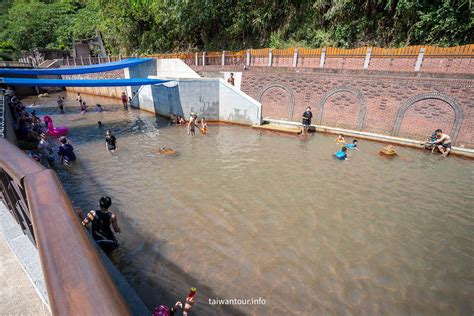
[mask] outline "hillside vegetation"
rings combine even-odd
[[[39,47],[56,48],[71,48],[72,40],[93,37],[96,29],[100,30],[109,53],[116,54],[151,53],[202,50],[239,50],[245,48],[276,47],[311,47],[332,46],[346,48],[368,45],[384,47],[396,47],[421,44],[428,45],[449,46],[473,43],[474,34],[472,8],[469,0],[297,0],[91,0],[75,1],[69,0],[15,0],[1,2],[0,7],[0,57]]]

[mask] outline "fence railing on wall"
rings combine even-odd
[[[451,68],[454,59],[474,59],[474,44],[452,47],[412,46],[400,48],[361,47],[353,49],[346,49],[330,47],[316,48],[297,48],[275,49],[270,48],[256,49],[249,49],[237,51],[221,51],[157,54],[138,56],[117,56],[70,58],[62,60],[64,66],[75,66],[95,64],[114,61],[132,57],[149,57],[159,59],[180,59],[190,66],[243,66],[296,67],[359,69],[366,69],[396,71],[459,72],[472,72],[472,70],[458,63]],[[444,58],[449,62],[430,63],[424,66],[424,60],[432,60]]]
[[[101,258],[81,223],[55,172],[45,168],[28,156],[21,150],[4,138],[0,136],[0,197],[3,201],[24,232],[36,246],[38,250],[48,294],[50,307],[53,315],[131,315],[129,308],[102,262]]]

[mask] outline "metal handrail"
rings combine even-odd
[[[66,193],[54,171],[46,169],[4,138],[0,138],[0,189],[2,197],[10,210],[30,238],[36,243],[47,288],[50,306],[53,315],[131,315],[130,310],[101,260],[100,256],[91,239],[81,224]],[[29,219],[33,225],[28,224]],[[27,221],[22,223],[21,219]]]

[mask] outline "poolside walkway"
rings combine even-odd
[[[34,315],[45,316],[50,315],[48,308],[41,299],[33,284],[24,270],[20,261],[10,247],[5,236],[0,229],[0,315]],[[5,209],[4,205],[0,200],[0,209]],[[0,226],[6,224],[0,220]]]

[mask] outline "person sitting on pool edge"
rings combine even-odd
[[[109,211],[109,209],[112,204],[111,198],[107,196],[102,196],[99,201],[100,210],[91,210],[87,215],[82,222],[83,227],[87,227],[89,223],[92,223],[92,235],[95,241],[105,250],[113,250],[119,246],[118,242],[115,236],[110,227],[111,225],[116,233],[122,233],[118,223],[117,215]]]
[[[74,149],[72,145],[68,143],[67,138],[64,136],[60,136],[59,140],[61,144],[58,150],[58,155],[60,158],[60,163],[63,164],[69,165],[69,163],[76,160],[76,157],[73,151]]]
[[[432,151],[433,154],[436,149],[439,150],[445,157],[450,154],[451,148],[451,139],[449,135],[443,133],[441,129],[437,129],[435,132],[436,136],[436,141],[432,144],[434,144]]]
[[[336,142],[339,143],[345,143],[345,140],[343,134],[338,134],[340,135],[336,138]]]
[[[115,152],[118,148],[116,142],[116,137],[113,135],[112,134],[111,130],[107,130],[106,133],[105,141],[106,143],[106,150],[109,152]]]
[[[345,146],[343,146],[342,149],[334,154],[335,157],[340,160],[347,160],[348,158],[347,151],[347,147]]]
[[[100,104],[96,104],[95,112],[96,111],[98,113],[103,112],[103,109],[101,105]]]
[[[346,144],[345,146],[350,149],[359,150],[358,147],[358,140],[354,139],[352,143],[353,144]]]

